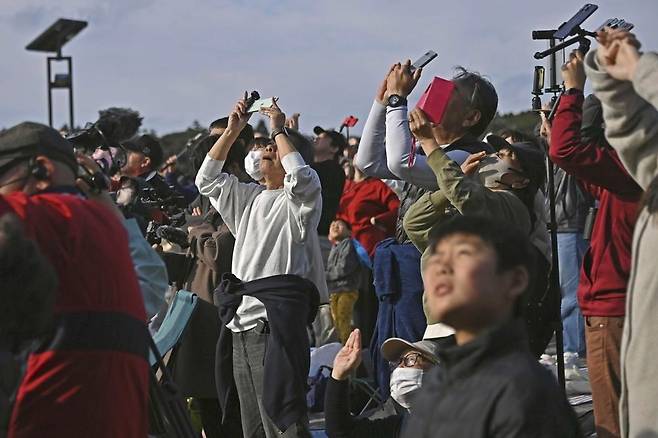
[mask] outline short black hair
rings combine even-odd
[[[254,140],[254,132],[253,127],[249,124],[247,124],[240,133],[241,134],[237,137],[245,143],[245,147],[251,145]],[[229,117],[223,117],[213,121],[209,126],[208,133],[214,129],[226,129],[228,125]]]
[[[497,93],[493,84],[478,73],[469,71],[459,65],[456,69],[457,73],[453,76],[452,81],[464,91],[469,102],[472,108],[479,111],[481,115],[479,122],[468,128],[467,132],[476,137],[481,136],[494,118],[497,111],[498,99]]]
[[[456,234],[463,234],[476,236],[493,247],[497,256],[497,270],[502,272],[518,266],[525,266],[531,274],[534,268],[534,254],[528,236],[515,226],[500,220],[480,216],[462,215],[457,215],[433,230],[429,245],[431,253],[435,253],[437,244],[446,238]]]
[[[507,128],[509,129],[502,129],[497,135],[505,139],[511,138],[511,143],[531,143],[539,148],[537,136],[531,135],[518,130]]]
[[[218,119],[217,119],[210,123],[208,130],[209,132],[214,129],[226,129],[228,125],[228,122],[229,118],[227,117],[223,117]]]
[[[191,165],[195,176],[197,174],[206,156],[215,143],[220,137],[219,135],[210,135],[205,137],[193,146],[191,156]],[[246,156],[246,145],[239,143],[240,137],[233,146],[229,150],[223,168],[226,169],[233,163],[237,164],[240,169],[244,169],[244,160]]]
[[[523,315],[527,306],[532,290],[535,285],[535,276],[538,261],[536,256],[536,252],[526,234],[516,227],[500,220],[477,216],[467,216],[457,215],[433,230],[429,243],[430,253],[434,254],[439,243],[446,238],[456,234],[464,234],[478,237],[492,246],[496,254],[497,262],[497,269],[499,273],[507,271],[518,266],[524,267],[528,273],[528,286],[525,292],[519,296],[514,305],[513,314],[516,317]]]
[[[287,129],[289,139],[297,151],[301,155],[307,165],[313,163],[313,145],[310,139],[305,136],[299,132],[293,129]]]

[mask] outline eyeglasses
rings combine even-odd
[[[267,138],[259,138],[254,140],[254,149],[256,150],[263,149],[272,144],[271,140]]]
[[[398,367],[403,364],[408,368],[413,367],[417,364],[421,364],[429,361],[422,354],[418,352],[413,351],[409,352],[403,356],[396,362],[390,362],[391,369]]]

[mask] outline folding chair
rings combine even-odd
[[[190,292],[181,290],[176,293],[158,330],[153,337],[149,337],[150,343],[150,355],[149,362],[151,366],[149,397],[149,410],[150,436],[185,438],[196,438],[197,436],[193,428],[189,414],[178,389],[172,378],[170,372],[161,357],[174,348],[179,342],[197,305],[198,297]],[[158,369],[161,373],[161,377],[158,381],[157,373]]]

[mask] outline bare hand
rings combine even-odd
[[[201,208],[199,207],[194,207],[192,210],[192,216],[201,216],[202,214]]]
[[[417,83],[422,73],[422,69],[416,69],[412,74],[411,69],[411,61],[407,60],[404,64],[397,63],[387,78],[387,90],[386,92],[388,96],[396,94],[406,98],[413,90]]]
[[[123,220],[124,216],[110,196],[107,190],[98,190],[90,186],[89,183],[82,178],[78,178],[76,181],[76,185],[87,197],[91,201],[97,202],[102,204],[112,211],[116,216],[122,220]],[[76,157],[78,164],[86,169],[90,175],[94,175],[97,177],[102,177],[102,173],[98,164],[93,159],[86,155],[82,154],[77,154]]]
[[[486,156],[486,152],[482,151],[474,154],[469,155],[463,163],[462,162],[461,168],[462,172],[466,175],[472,175],[476,173],[478,169],[481,160]]]
[[[385,105],[386,105],[386,101],[388,97],[386,94],[387,90],[387,82],[388,78],[393,70],[397,64],[393,64],[389,69],[386,75],[377,92],[376,99],[380,104]]]
[[[333,365],[332,376],[335,380],[344,380],[361,364],[361,335],[359,329],[355,329],[351,333],[345,344],[335,357]]]
[[[167,175],[168,174],[175,172],[176,168],[177,160],[177,155],[173,155],[166,159],[164,166],[163,167],[163,174]]]
[[[289,129],[293,129],[294,130],[299,131],[299,120],[300,114],[298,113],[293,113],[293,115],[285,121],[285,127]]]
[[[286,118],[285,114],[281,110],[277,105],[278,100],[279,99],[275,98],[272,106],[268,108],[261,108],[260,113],[270,118],[270,127],[271,131],[281,129],[285,126]]]
[[[251,113],[247,113],[247,109],[246,104],[247,93],[245,91],[245,97],[237,102],[233,110],[229,116],[228,124],[226,130],[230,132],[234,132],[239,134],[244,128],[247,124],[251,116]]]
[[[631,80],[635,72],[640,55],[639,51],[641,44],[632,33],[623,30],[607,28],[596,35],[600,45],[597,51],[597,58],[600,65],[604,67],[609,74],[614,78],[620,80]]]
[[[432,124],[424,112],[419,108],[414,108],[409,114],[409,127],[413,135],[420,141],[434,139],[432,128]]]
[[[566,90],[571,89],[584,90],[586,78],[583,61],[585,56],[578,49],[571,52],[569,59],[561,68],[562,77],[564,81]]]
[[[606,70],[610,76],[621,81],[631,81],[634,77],[638,62],[640,58],[640,54],[636,46],[629,40],[623,40],[619,42],[614,60],[605,66]]]

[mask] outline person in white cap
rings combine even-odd
[[[389,338],[381,346],[381,354],[391,365],[393,369],[390,381],[390,390],[391,398],[386,402],[382,413],[378,413],[377,418],[360,418],[351,416],[349,404],[349,385],[348,378],[357,369],[361,362],[361,332],[356,328],[350,335],[345,345],[339,352],[334,361],[332,373],[327,385],[325,396],[325,418],[326,432],[329,438],[339,438],[373,436],[380,438],[398,437],[405,419],[410,411],[411,401],[420,389],[424,373],[438,364],[438,356],[439,344],[431,340],[423,340],[413,343],[400,338]]]

